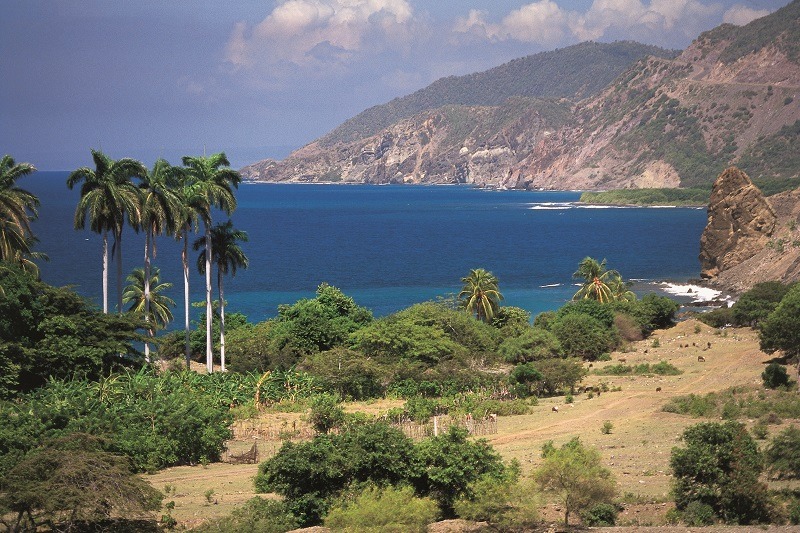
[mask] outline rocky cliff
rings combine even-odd
[[[263,181],[401,183],[466,183],[510,188],[599,189],[706,185],[726,167],[735,163],[760,180],[800,178],[800,156],[795,146],[800,138],[800,43],[800,0],[796,0],[781,10],[742,27],[725,25],[703,34],[677,58],[650,56],[635,63],[598,94],[575,92],[574,97],[551,100],[519,95],[491,105],[445,105],[396,120],[376,133],[363,125],[346,128],[347,135],[329,135],[293,153],[284,161],[266,160],[241,169],[245,179]]]
[[[787,282],[800,280],[800,189],[784,192],[766,199],[745,173],[736,168],[729,168],[720,175],[714,184],[708,210],[708,223],[702,235],[700,257],[702,276],[712,285],[734,292],[744,292],[759,282],[774,280]]]

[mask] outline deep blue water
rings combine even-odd
[[[461,279],[472,268],[487,268],[498,277],[505,305],[519,306],[535,313],[561,306],[575,291],[571,277],[582,257],[607,258],[610,267],[618,269],[626,279],[682,281],[699,275],[699,239],[707,218],[704,209],[578,208],[571,205],[580,195],[573,192],[488,191],[462,187],[242,184],[237,194],[239,207],[232,216],[235,226],[248,232],[250,241],[242,246],[250,260],[250,268],[225,281],[228,310],[242,312],[255,322],[275,315],[277,305],[312,296],[321,281],[337,286],[380,317],[419,302],[459,292]],[[102,290],[101,237],[95,233],[73,230],[73,216],[79,193],[65,188],[66,172],[37,172],[19,184],[40,196],[42,205],[34,229],[41,241],[38,249],[49,254],[51,261],[42,265],[42,278],[53,285],[69,285],[99,304]],[[176,318],[182,315],[183,287],[180,260],[180,244],[170,237],[160,237],[154,264],[162,269],[162,280],[174,283],[169,294],[177,301]],[[128,230],[123,239],[123,272],[143,264],[143,237]],[[192,302],[204,299],[204,279],[196,272],[194,253],[191,284]],[[116,302],[115,267],[111,264],[110,303]],[[636,289],[648,290],[646,283]],[[227,219],[220,213],[216,221]]]

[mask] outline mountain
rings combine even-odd
[[[298,150],[283,161],[264,160],[241,170],[246,179],[268,181],[306,181],[386,183],[465,183],[510,188],[579,189],[708,186],[725,167],[736,163],[766,189],[780,190],[798,185],[800,170],[800,0],[796,0],[784,8],[742,27],[726,24],[702,34],[680,55],[631,43],[587,43],[518,60],[479,74],[441,80],[414,94],[365,111],[318,140]]]

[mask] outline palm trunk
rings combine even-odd
[[[225,303],[224,298],[223,277],[221,269],[218,268],[218,290],[220,301],[220,343],[221,365],[221,372],[225,372]]]
[[[108,241],[108,232],[104,230],[103,235],[103,281],[102,279],[103,287],[103,310],[104,314],[108,314],[108,274],[109,264]]]
[[[212,253],[211,244],[211,234],[210,221],[205,221],[205,234],[206,262],[205,266],[206,288],[206,355],[207,369],[208,373],[213,373],[213,354],[212,331],[212,322],[213,318],[212,299],[211,264]]]
[[[144,310],[146,324],[149,324],[150,320],[150,301],[151,297],[150,292],[150,275],[151,269],[150,252],[149,254],[151,233],[149,226],[146,230],[144,256],[144,297],[145,301]],[[148,341],[145,341],[144,345],[145,353],[145,361],[149,363],[150,361],[150,345]],[[146,327],[150,337],[153,337],[153,329]]]
[[[122,315],[122,255],[121,251],[122,243],[122,231],[121,229],[117,232],[116,241],[116,259],[117,263],[116,267],[117,273],[117,313]]]
[[[189,299],[189,274],[188,251],[188,240],[189,224],[187,223],[183,232],[183,239],[182,262],[184,278],[184,297],[185,319],[185,357],[187,370],[190,369],[191,360],[190,343],[190,322]]]

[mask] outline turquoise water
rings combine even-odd
[[[535,313],[561,306],[576,291],[571,276],[584,256],[604,258],[626,278],[641,280],[634,289],[641,292],[652,289],[651,282],[663,280],[682,281],[699,276],[699,239],[707,218],[704,210],[685,208],[576,208],[577,192],[487,191],[464,187],[242,184],[237,194],[239,206],[232,218],[236,227],[247,231],[251,240],[243,246],[250,260],[250,268],[225,281],[228,309],[246,314],[253,321],[276,315],[277,305],[312,296],[321,281],[335,285],[380,316],[426,300],[459,292],[461,279],[472,268],[488,268],[498,277],[506,305],[518,306]],[[99,304],[102,289],[101,237],[88,231],[74,231],[72,223],[79,192],[66,190],[66,172],[38,172],[20,183],[41,197],[40,219],[33,225],[41,241],[39,249],[49,254],[51,261],[42,265],[42,278],[50,284],[69,285]],[[180,244],[170,237],[160,237],[154,264],[162,269],[162,279],[174,283],[170,294],[181,307],[183,288],[180,261]],[[123,239],[123,272],[143,264],[143,236],[127,231]],[[192,301],[204,298],[204,280],[193,267],[191,283]],[[115,265],[111,264],[110,301],[115,302]],[[227,218],[218,213],[218,222]]]

